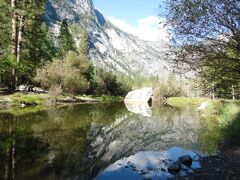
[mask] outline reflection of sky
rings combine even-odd
[[[111,165],[105,170],[101,173],[97,179],[102,180],[115,179],[113,180],[123,179],[127,179],[136,180],[144,178],[161,179],[166,179],[173,176],[167,172],[167,168],[173,161],[177,161],[180,156],[189,155],[194,159],[192,166],[192,168],[200,168],[200,163],[196,161],[198,158],[197,153],[184,149],[177,147],[173,147],[167,151],[161,152],[155,152],[147,151],[139,152],[131,156],[117,161]],[[187,172],[191,172],[191,169],[187,169],[180,174],[183,175]]]

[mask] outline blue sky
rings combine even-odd
[[[138,20],[149,16],[157,16],[158,14],[158,8],[161,3],[162,0],[93,0],[95,7],[101,11],[106,15],[109,16],[113,16],[120,19],[124,19],[128,21],[129,24],[136,26]]]
[[[144,40],[153,41],[157,41],[161,39],[168,42],[169,36],[166,30],[160,22],[164,22],[164,19],[158,17],[159,11],[159,5],[163,5],[163,0],[93,0],[95,7],[103,13],[113,24],[117,26],[124,31],[139,37]]]

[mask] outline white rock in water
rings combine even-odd
[[[26,106],[27,105],[23,103],[20,105],[21,108],[25,108]]]
[[[196,109],[199,110],[203,110],[207,107],[208,103],[206,100],[205,102],[201,103],[201,105]]]
[[[143,89],[138,89],[130,92],[128,93],[124,100],[125,103],[131,102],[135,102],[148,103],[151,98],[152,98],[153,94],[153,89],[151,88],[141,88]]]
[[[33,90],[35,92],[40,93],[44,93],[46,91],[43,89],[38,87],[34,87]]]

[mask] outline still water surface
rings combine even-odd
[[[152,179],[165,179],[171,175],[166,170],[169,163],[178,159],[178,157],[187,154],[191,156],[194,160],[192,167],[200,167],[197,161],[198,155],[209,153],[207,141],[208,135],[206,124],[200,113],[193,109],[189,108],[180,109],[167,106],[161,107],[154,107],[152,113],[150,108],[145,112],[141,108],[133,112],[122,103],[103,103],[101,104],[88,104],[74,105],[58,108],[50,108],[46,110],[33,111],[22,113],[19,111],[15,113],[4,113],[0,114],[0,179],[35,179],[73,179],[88,180],[92,179],[107,180],[128,179],[135,180],[147,178]],[[180,173],[183,175],[190,169]],[[211,148],[212,153],[217,149]]]

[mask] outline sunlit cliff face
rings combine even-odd
[[[160,74],[164,76],[168,74],[172,69],[169,62],[165,58],[165,54],[169,46],[165,41],[160,40],[156,42],[144,41],[135,36],[129,34],[121,30],[115,26],[108,20],[104,16],[104,15],[95,8],[91,0],[49,0],[46,7],[45,19],[54,38],[55,45],[57,46],[57,38],[59,34],[60,24],[63,19],[67,19],[68,24],[77,46],[78,46],[81,39],[81,29],[87,29],[90,40],[90,55],[91,59],[95,65],[103,67],[110,70],[117,70],[121,72],[130,74],[138,72],[147,75]]]

